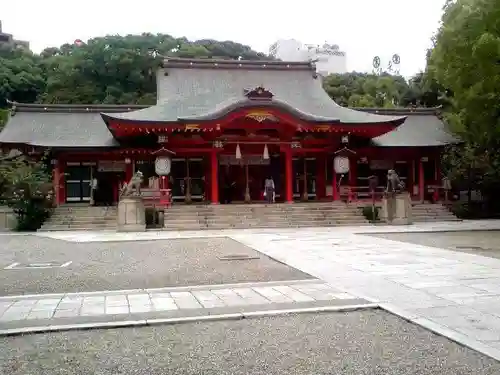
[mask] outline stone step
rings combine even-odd
[[[169,214],[165,215],[165,220],[218,220],[222,218],[230,218],[240,220],[267,219],[271,220],[276,219],[295,220],[299,220],[332,219],[353,218],[364,217],[358,214],[351,213],[342,215],[338,214],[329,214],[307,215],[220,215],[208,216],[186,215],[171,215]]]
[[[77,221],[90,223],[93,222],[112,222],[116,221],[116,216],[114,217],[52,217],[47,221],[52,222],[68,222],[68,223]]]
[[[285,224],[278,226],[273,226],[276,228],[290,228],[313,227],[333,227],[352,226],[356,226],[369,225],[369,223],[321,223],[321,225],[314,223],[309,222],[305,223],[301,223]],[[210,229],[214,230],[233,229],[248,229],[248,226],[243,225],[221,226],[198,226],[166,225],[164,229],[167,230],[201,230]],[[273,227],[265,224],[251,226],[254,228],[268,228]]]
[[[292,214],[304,215],[322,213],[338,213],[340,214],[354,212],[360,212],[360,210],[352,209],[336,209],[314,210],[275,210],[277,209],[269,210],[251,210],[229,211],[228,212],[215,210],[211,211],[204,210],[196,211],[186,211],[167,209],[164,211],[170,213],[177,215],[197,215],[201,216],[216,215],[238,215],[261,214],[270,214],[274,213],[279,214]]]
[[[351,219],[343,219],[339,220],[305,220],[301,221],[295,220],[267,221],[263,220],[261,221],[257,220],[253,221],[213,221],[202,222],[198,221],[165,221],[165,227],[176,226],[229,226],[240,225],[249,228],[260,225],[271,227],[286,225],[305,225],[312,224],[315,226],[320,226],[325,224],[329,225],[334,224],[342,224],[346,223],[354,225],[360,223],[365,223],[367,220]]]
[[[452,212],[449,210],[444,208],[442,209],[416,209],[412,208],[412,212],[427,213],[443,213]]]
[[[88,231],[105,230],[109,230],[113,231],[116,230],[116,226],[75,226],[55,225],[53,226],[51,225],[47,226],[44,226],[38,230],[42,232],[49,231]]]
[[[448,217],[446,218],[416,218],[415,217],[414,222],[435,222],[452,221],[462,221],[462,220],[456,217]]]
[[[108,214],[104,215],[105,214],[97,215],[87,215],[63,214],[59,214],[55,213],[57,214],[52,214],[51,218],[52,217],[63,218],[74,218],[76,217],[85,219],[90,218],[115,218],[117,215],[117,213],[112,214]]]
[[[116,211],[92,211],[72,212],[68,212],[54,211],[53,216],[116,216],[116,215],[118,211],[114,210]]]
[[[292,212],[303,213],[326,212],[335,212],[358,211],[362,210],[357,208],[351,207],[339,207],[337,208],[314,209],[306,210],[278,209],[274,208],[263,208],[259,209],[251,208],[243,208],[240,210],[219,210],[215,209],[211,210],[205,210],[207,209],[193,211],[191,210],[179,210],[172,208],[168,208],[164,211],[168,211],[177,213],[181,213],[194,214],[201,213],[226,214],[243,213],[264,212]]]
[[[456,216],[447,214],[449,215],[412,215],[412,216],[414,219],[421,218],[423,219],[428,218],[442,219],[451,218],[456,218]]]
[[[279,206],[275,205],[263,206],[258,206],[251,204],[234,207],[232,206],[205,206],[197,208],[190,206],[178,206],[174,205],[167,209],[172,211],[191,212],[222,212],[226,213],[233,212],[256,211],[265,211],[269,210],[282,211],[306,211],[329,210],[338,210],[344,208],[352,209],[357,207],[351,207],[343,205],[341,206],[334,206],[316,207],[312,206],[308,207],[297,207],[293,205],[287,205]]]
[[[55,208],[55,211],[59,211],[64,212],[62,211],[70,212],[74,212],[93,211],[114,210],[118,209],[117,208],[116,206],[59,206]]]
[[[84,224],[88,225],[97,224],[101,224],[105,225],[109,224],[116,223],[116,219],[107,219],[97,218],[92,220],[84,219],[83,220],[79,218],[64,219],[51,218],[45,223],[56,224],[62,224],[66,225],[77,224]]]

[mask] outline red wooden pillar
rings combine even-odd
[[[219,200],[218,173],[218,154],[214,151],[212,151],[210,155],[211,173],[211,203],[214,204],[219,204]]]
[[[334,166],[332,177],[333,175],[332,182],[332,197],[333,201],[337,201],[339,198],[338,196],[339,194],[337,186],[337,174]]]
[[[419,199],[422,203],[424,201],[424,197],[425,183],[424,178],[425,180],[424,173],[424,166],[422,158],[419,158]]]
[[[211,200],[211,160],[210,153],[208,158],[204,158],[204,187],[205,201],[207,201]]]
[[[293,178],[292,173],[293,175],[292,158],[292,154],[291,150],[286,150],[284,154],[285,154],[285,202],[288,203],[292,203],[293,201],[293,189],[292,182]]]
[[[349,201],[353,201],[355,199],[356,195],[355,188],[356,190],[357,184],[357,159],[353,156],[352,155],[349,159],[349,195],[348,199]]]
[[[441,179],[440,160],[441,159],[437,158],[436,157],[435,162],[435,179],[434,198],[434,202],[438,202],[440,197],[439,195],[439,191],[441,184],[442,186]]]
[[[66,180],[65,173],[65,166],[66,166],[65,162],[60,162],[62,161],[58,160],[58,164],[59,174],[57,182],[58,194],[58,204],[62,204],[65,203],[66,199],[65,178]]]
[[[325,157],[322,155],[316,159],[317,168],[316,179],[316,199],[321,199],[325,197],[326,195],[326,161]]]
[[[54,199],[54,203],[57,205],[61,204],[60,203],[60,196],[59,181],[61,177],[59,166],[59,161],[55,159],[55,163],[53,167],[53,183]]]
[[[408,160],[407,164],[408,166],[408,172],[407,189],[411,198],[413,195],[413,189],[415,182],[415,164],[414,160]]]

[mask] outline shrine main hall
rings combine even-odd
[[[124,105],[81,105],[12,103],[11,116],[0,135],[0,144],[5,151],[15,149],[31,155],[40,155],[49,150],[57,204],[91,201],[91,181],[96,177],[117,202],[120,185],[131,178],[136,170],[144,173],[143,190],[144,197],[154,200],[160,187],[155,160],[168,158],[171,166],[167,181],[174,202],[205,202],[215,204],[225,202],[263,202],[264,179],[272,177],[276,185],[276,202],[341,200],[357,201],[369,198],[369,178],[377,176],[379,192],[385,188],[387,169],[396,170],[414,200],[439,199],[439,187],[441,183],[440,156],[444,146],[457,141],[447,130],[436,108],[360,109],[345,108],[335,103],[322,88],[322,77],[316,74],[314,64],[308,62],[248,61],[167,58],[157,72],[157,103],[152,106]],[[228,185],[232,186],[231,197],[225,197]]]

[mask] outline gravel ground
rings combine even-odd
[[[491,375],[500,373],[500,363],[382,311],[360,311],[347,313],[307,315],[163,326],[129,329],[66,332],[62,333],[0,338],[0,373],[12,375],[105,374],[145,374],[149,375],[172,374],[214,374],[319,375],[323,374],[352,375]]]
[[[310,276],[259,253],[231,239],[225,238],[213,238],[127,242],[75,243],[32,236],[2,236],[0,246],[0,295],[71,292],[145,288],[176,286],[201,285],[249,282],[276,281],[312,278]],[[36,269],[3,269],[14,262],[25,264],[39,262],[57,262],[61,264],[72,260],[71,265],[66,268]],[[244,254],[257,257],[259,259],[231,261],[222,261],[218,257],[232,254]]]
[[[500,231],[464,231],[462,232],[446,232],[424,233],[398,233],[376,234],[370,236],[421,245],[430,246],[486,256],[500,259]]]

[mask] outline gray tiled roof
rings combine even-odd
[[[404,121],[404,116],[387,116],[357,111],[340,106],[333,101],[323,89],[321,79],[316,75],[313,64],[309,63],[238,61],[227,61],[171,59],[157,73],[157,105],[145,109],[123,114],[104,114],[104,120],[111,118],[143,122],[201,121],[215,118],[226,113],[230,108],[245,105],[276,106],[290,110],[304,120],[322,122],[320,121],[341,122],[346,124],[398,122],[396,125]],[[275,96],[271,102],[256,102],[245,99],[244,89],[253,89],[261,85]]]
[[[64,105],[17,104],[9,120],[0,134],[0,143],[16,143],[34,146],[57,147],[77,147],[81,148],[102,147],[112,147],[118,145],[101,118],[100,112],[104,110],[121,112],[140,107],[134,106],[100,106],[90,105],[86,106]]]
[[[368,111],[373,113],[404,114],[408,116],[405,122],[393,131],[372,139],[372,144],[383,147],[407,147],[442,146],[460,142],[459,138],[450,133],[446,125],[437,114],[435,108],[397,109],[382,109],[360,108],[359,111]]]

